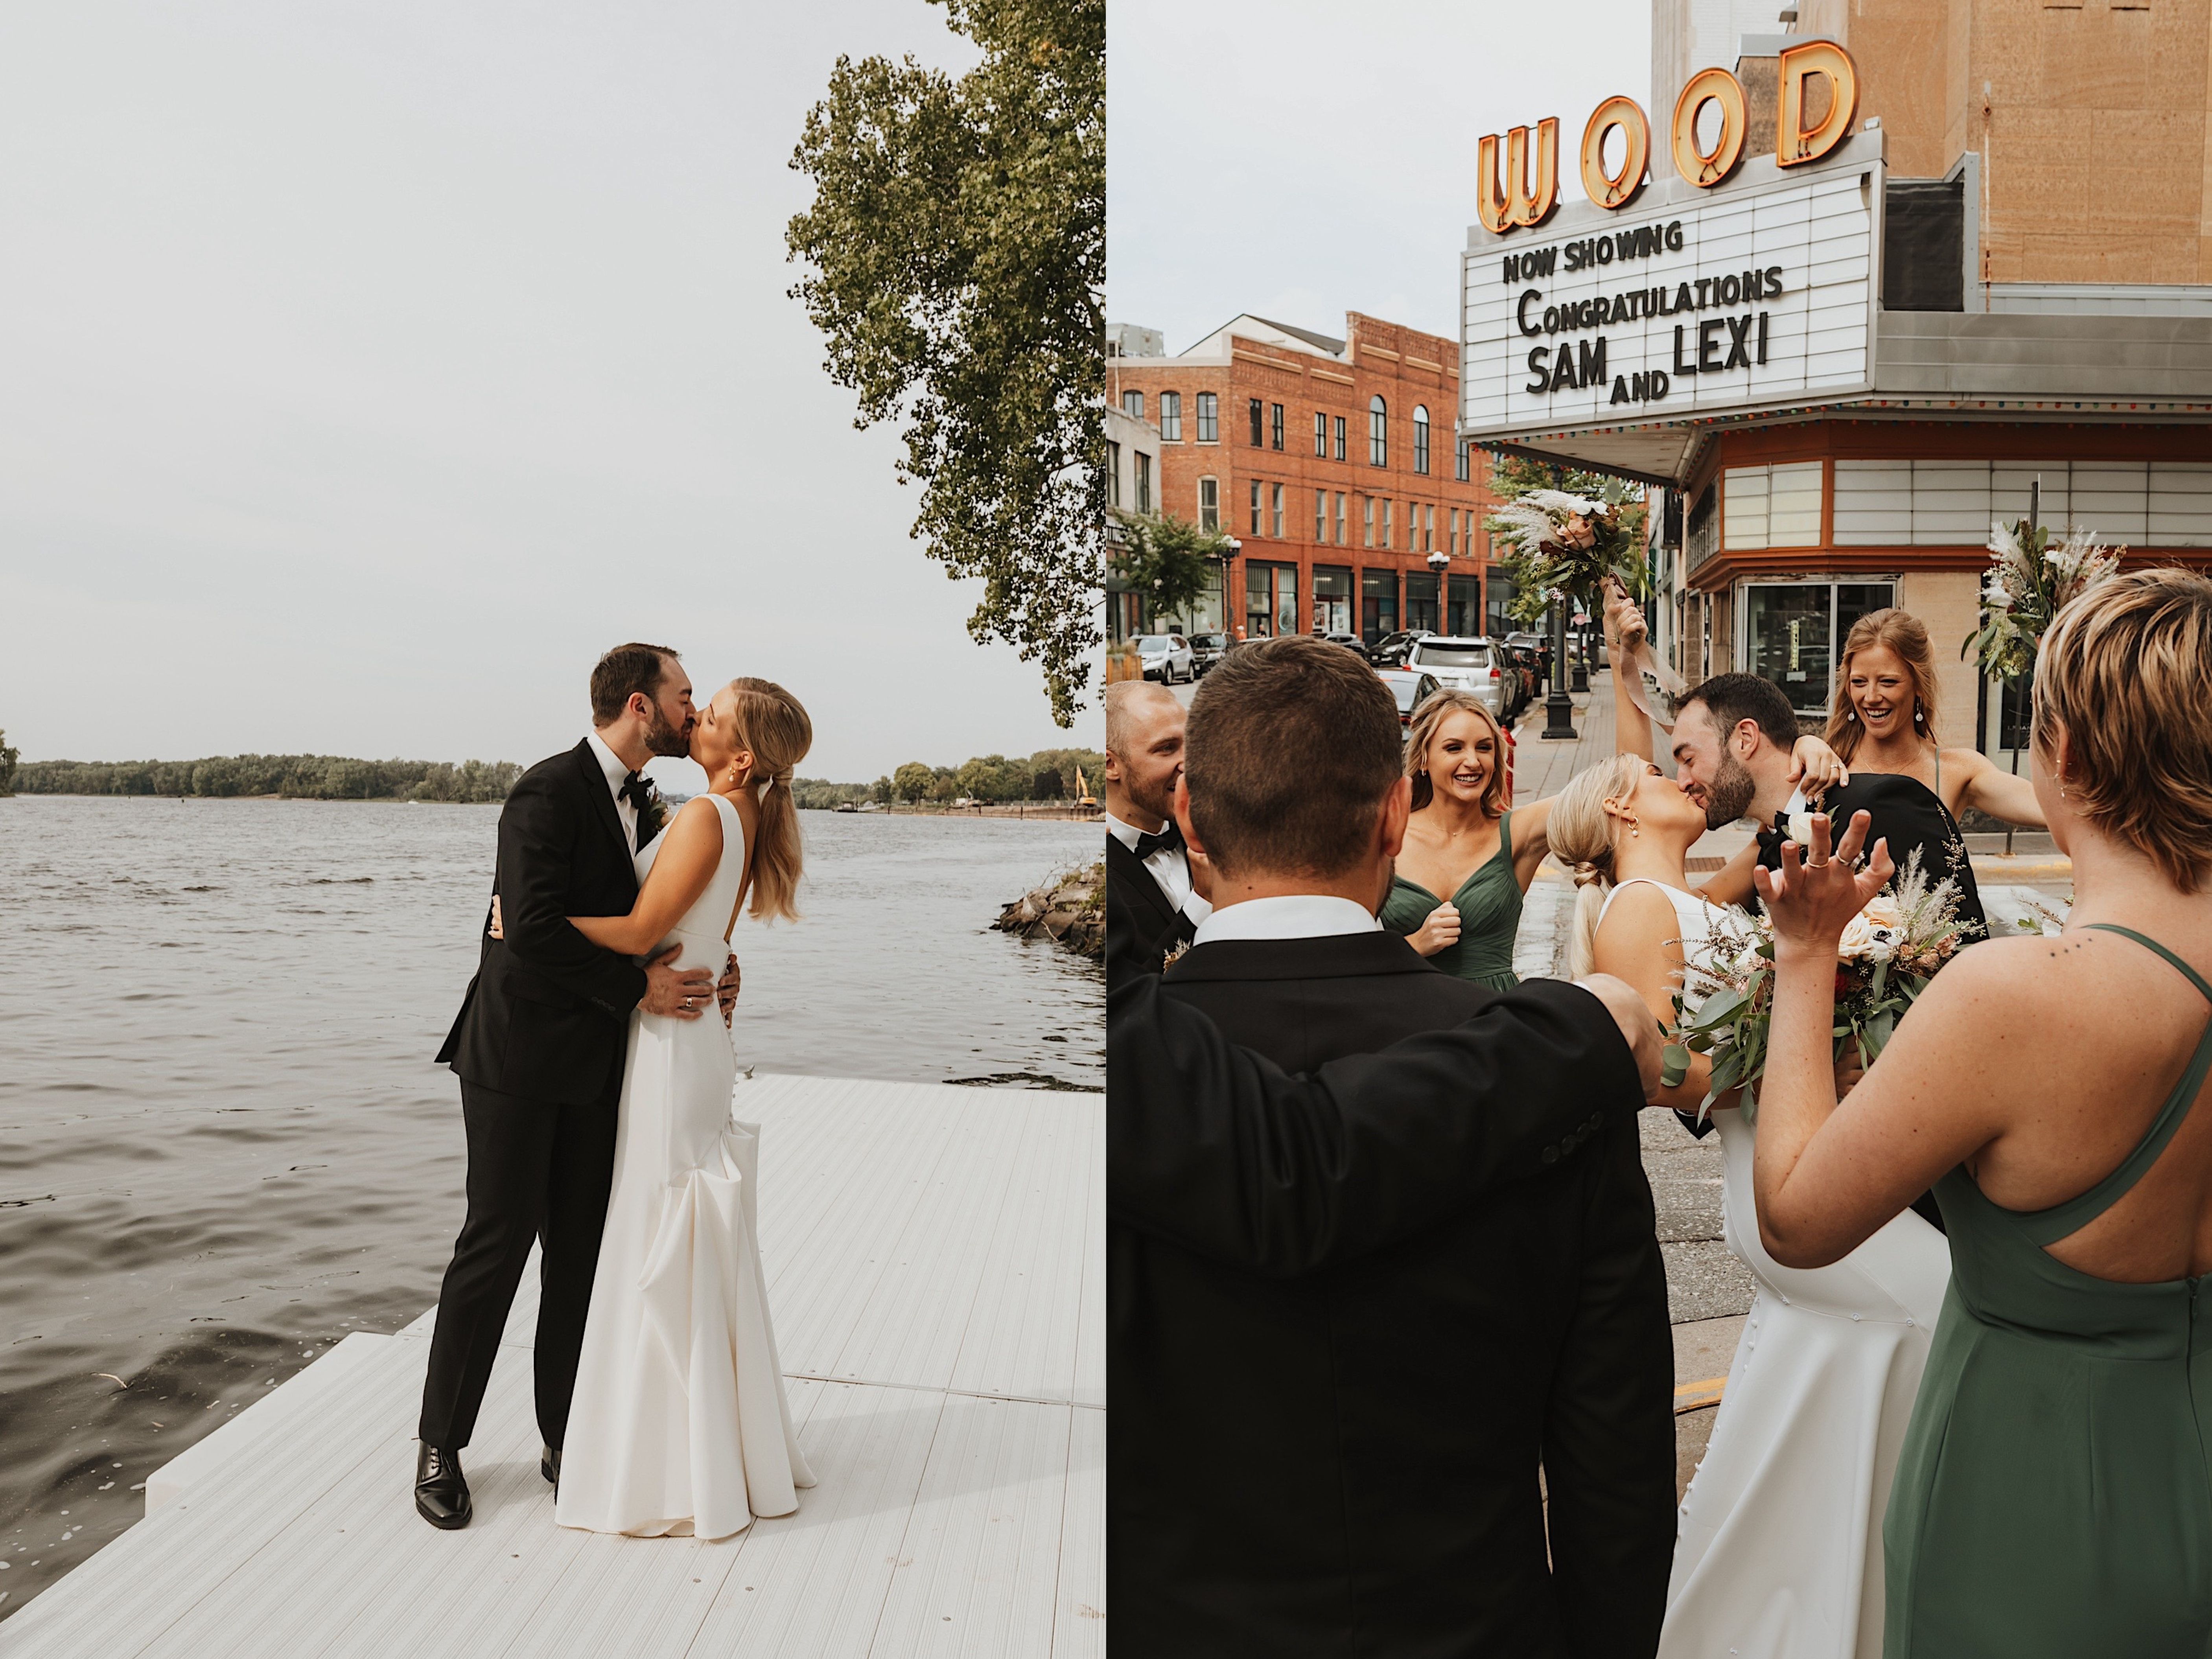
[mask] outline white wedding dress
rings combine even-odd
[[[1761,1244],[1753,1200],[1754,1127],[1732,1109],[1713,1114],[1724,1155],[1724,1238],[1757,1283],[1705,1455],[1683,1500],[1659,1659],[1881,1659],[1883,1621],[1882,1522],[1896,1462],[1951,1273],[1946,1239],[1911,1210],[1900,1214],[1842,1260],[1821,1269],[1791,1269],[1772,1261]],[[1674,903],[1686,959],[1710,951],[1717,910],[1698,896],[1655,882]]]
[[[560,1525],[600,1532],[721,1538],[744,1529],[756,1515],[787,1515],[797,1508],[796,1489],[814,1484],[792,1429],[756,1239],[757,1127],[732,1119],[735,1060],[729,1032],[712,1008],[699,1020],[632,1013],[610,1201],[564,1448],[555,1518]],[[709,794],[722,821],[724,847],[714,879],[659,947],[683,946],[675,966],[723,973],[746,860],[738,812],[722,797]],[[636,855],[641,884],[660,843],[655,840]]]

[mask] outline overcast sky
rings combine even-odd
[[[1340,335],[1347,309],[1453,337],[1456,256],[1475,217],[1475,150],[1480,136],[1552,115],[1561,118],[1561,188],[1565,200],[1583,199],[1577,160],[1583,123],[1604,97],[1626,92],[1650,108],[1650,0],[1567,0],[1541,6],[1493,0],[1389,0],[1389,4],[1347,5],[1334,0],[1114,0],[1109,6],[1109,319],[1164,329],[1170,353],[1182,350],[1242,312]]]
[[[1071,738],[1053,726],[1035,668],[964,634],[975,587],[951,583],[907,535],[915,495],[894,483],[895,434],[852,430],[853,397],[829,382],[783,256],[782,227],[809,191],[786,161],[840,51],[971,61],[925,0],[830,0],[779,8],[679,0],[455,6],[447,0],[73,0],[7,9],[0,43],[0,726],[29,758],[181,757],[248,750],[532,761],[581,735],[589,665],[605,647],[631,636],[677,645],[702,687],[745,672],[783,681],[811,707],[817,738],[805,775],[866,780],[900,763],[1097,740],[1095,714]]]

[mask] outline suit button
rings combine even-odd
[[[1540,1156],[1540,1162],[1547,1165],[1555,1163],[1559,1154],[1559,1148],[1556,1144],[1544,1147]]]

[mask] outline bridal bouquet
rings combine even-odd
[[[1618,507],[1554,489],[1538,489],[1500,506],[1486,520],[1500,561],[1513,578],[1516,591],[1510,614],[1528,626],[1540,623],[1553,592],[1564,593],[1593,604],[1606,576],[1616,576],[1639,601],[1649,595],[1649,573],[1636,537],[1621,524]]]
[[[2031,675],[2040,641],[2060,608],[2117,573],[2121,549],[2108,548],[2077,526],[2056,542],[2048,526],[2031,526],[2025,519],[2012,526],[1994,523],[1988,545],[1992,560],[1980,595],[1980,623],[1962,648],[1962,657],[1972,655],[1985,674],[2013,679]]]
[[[1953,878],[1930,884],[1916,848],[1893,881],[1847,925],[1838,941],[1835,991],[1835,1057],[1841,1061],[1855,1047],[1861,1066],[1869,1066],[1886,1046],[1899,1018],[1976,929],[1958,914],[1959,887]],[[1771,1016],[1775,945],[1770,918],[1735,913],[1716,927],[1710,957],[1686,963],[1683,990],[1674,997],[1677,1041],[1666,1049],[1662,1082],[1678,1087],[1694,1053],[1713,1056],[1710,1087],[1698,1109],[1701,1121],[1722,1093],[1741,1087],[1747,1119],[1756,1110],[1756,1091],[1766,1064]],[[1792,821],[1791,837],[1809,845],[1809,826]]]

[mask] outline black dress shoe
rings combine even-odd
[[[560,1475],[562,1453],[560,1449],[549,1446],[541,1446],[541,1474],[547,1482],[555,1486],[556,1492]]]
[[[419,1447],[414,1500],[419,1514],[432,1525],[445,1530],[467,1527],[472,1516],[472,1500],[459,1458],[458,1449],[445,1449],[424,1443]]]

